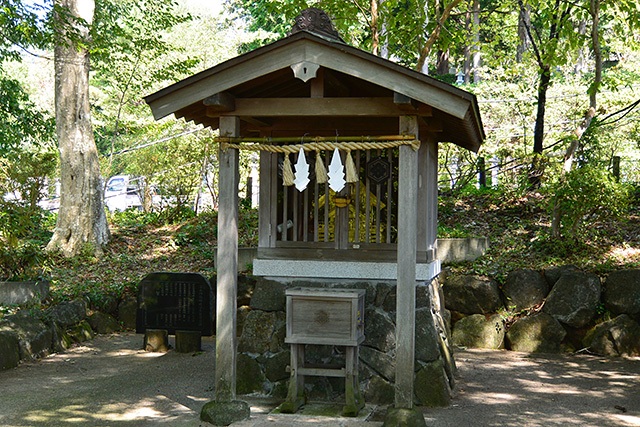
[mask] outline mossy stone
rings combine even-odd
[[[382,427],[426,427],[426,423],[423,415],[421,411],[415,407],[411,409],[399,408],[390,407],[388,410]]]
[[[94,338],[95,334],[88,322],[83,320],[76,325],[68,329],[69,334],[75,342],[83,342]]]
[[[395,389],[392,383],[389,382],[378,376],[373,376],[369,381],[364,393],[364,397],[367,402],[370,402],[383,405],[393,403],[395,395]]]
[[[264,387],[265,377],[257,361],[253,358],[245,354],[238,354],[237,359],[237,366],[236,389],[237,393],[241,395],[245,394],[249,394],[257,391],[262,392]]]
[[[15,334],[7,332],[0,332],[0,370],[6,370],[18,366],[20,358],[18,337]]]
[[[265,375],[269,380],[273,382],[277,382],[289,378],[290,376],[286,369],[290,362],[291,355],[290,351],[283,351],[267,358],[266,357],[265,366]]]
[[[280,381],[274,384],[269,396],[281,399],[287,398],[289,381],[288,379],[286,380]]]
[[[70,348],[74,343],[73,339],[67,331],[58,325],[54,323],[52,324],[53,340],[53,344],[52,348],[54,352],[62,352]]]
[[[444,362],[441,359],[428,363],[417,374],[414,381],[414,390],[417,401],[422,405],[430,407],[445,407],[449,405],[451,398],[451,391],[449,387],[449,380],[445,370]]]
[[[226,426],[236,422],[250,418],[250,408],[247,402],[236,400],[233,401],[221,402],[213,401],[205,404],[201,411],[200,418],[203,421],[216,425]]]

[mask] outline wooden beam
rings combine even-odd
[[[394,91],[394,103],[400,110],[411,113],[415,113],[417,110],[417,102],[411,98],[403,94]]]
[[[418,175],[418,153],[408,146],[400,146],[399,150],[398,219],[397,285],[396,322],[396,364],[395,387],[395,408],[413,409],[413,391],[415,356],[415,303],[417,239],[416,232],[417,223]],[[413,134],[418,136],[418,122],[416,116],[402,116],[399,125],[401,134]]]
[[[313,57],[315,62],[324,67],[335,69],[341,72],[398,92],[411,97],[425,104],[435,106],[442,111],[460,119],[464,119],[471,105],[470,101],[434,85],[429,85],[422,80],[405,73],[396,72],[384,65],[347,52],[334,49],[329,50],[318,44],[308,44],[306,52],[308,57]]]
[[[272,177],[273,168],[277,168],[277,155],[266,151],[260,151],[259,178],[259,203],[258,248],[268,248],[275,245],[275,235],[272,236],[272,224],[277,220],[272,218],[272,192],[277,190],[271,181]],[[264,132],[260,137],[268,137],[271,133]]]
[[[310,94],[311,98],[324,98],[325,88],[324,68],[321,67],[317,70],[315,78],[311,79],[310,84]]]
[[[174,113],[175,117],[179,119],[190,115],[193,115],[203,110],[203,108],[201,104],[200,103],[196,103],[188,106],[179,110]]]
[[[218,259],[216,301],[216,351],[215,384],[217,402],[229,402],[236,399],[236,326],[237,274],[238,240],[238,206],[239,158],[237,149],[229,148],[218,152],[219,169],[218,244],[217,261]],[[220,121],[220,136],[237,137],[240,131],[240,123],[238,117],[222,117]]]
[[[214,130],[219,128],[219,120],[217,119],[205,117],[200,117],[192,121],[196,124],[201,124],[205,127],[209,127],[210,129]]]
[[[274,122],[271,128],[274,132],[274,136],[300,136],[306,133],[316,136],[335,136],[337,129],[340,135],[383,135],[398,134],[398,117],[283,117],[281,118],[273,118]]]
[[[200,123],[209,120],[219,120],[216,118],[211,118],[202,113],[204,112],[202,111],[197,111],[192,113],[184,115],[182,118],[186,121],[193,121],[197,123]]]
[[[420,117],[422,124],[421,122],[421,127],[424,127],[425,132],[436,132],[436,133],[444,131],[444,127],[441,120],[436,119],[427,117]]]
[[[293,43],[271,51],[268,55],[254,56],[251,61],[241,62],[237,60],[232,60],[215,67],[216,71],[177,90],[168,91],[149,102],[154,118],[157,120],[177,110],[194,103],[199,102],[206,97],[279,70],[289,65],[300,61],[301,43]],[[229,66],[232,62],[235,66]]]
[[[210,110],[222,112],[230,112],[235,110],[235,97],[231,94],[227,92],[220,92],[204,99],[203,103],[207,108],[208,112]]]
[[[263,119],[259,119],[254,117],[250,117],[244,116],[239,118],[251,125],[261,128],[271,127],[273,125],[273,121],[271,120]]]
[[[214,117],[229,115],[239,116],[276,117],[296,116],[301,117],[311,116],[354,117],[399,117],[405,113],[397,106],[390,97],[365,98],[359,97],[353,98],[236,98],[236,109],[231,113],[220,112],[214,109],[207,108],[207,116]],[[425,116],[431,116],[431,107],[424,105],[415,112],[416,115]]]

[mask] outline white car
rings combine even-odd
[[[110,211],[124,211],[131,208],[142,210],[143,206],[142,200],[138,192],[138,189],[133,179],[128,175],[118,175],[110,177],[105,188],[104,197],[105,204]]]

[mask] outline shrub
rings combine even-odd
[[[584,167],[572,170],[550,187],[551,194],[549,210],[553,211],[554,203],[561,214],[561,229],[564,236],[578,237],[581,230],[592,221],[621,218],[627,211],[629,204],[629,191],[624,185],[616,182],[607,171],[591,166]]]
[[[0,280],[11,280],[34,279],[42,276],[47,257],[43,249],[45,243],[49,240],[51,233],[48,228],[52,215],[37,207],[33,208],[28,204],[15,201],[0,201]]]

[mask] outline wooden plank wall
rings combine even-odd
[[[318,184],[314,174],[307,188],[300,193],[294,186],[286,187],[282,185],[282,165],[284,157],[278,154],[264,153],[261,157],[261,182],[272,182],[261,195],[260,247],[274,247],[289,246],[293,242],[299,243],[301,247],[317,247],[317,243],[334,244],[326,246],[338,249],[396,244],[397,235],[397,187],[398,149],[358,150],[352,152],[359,180],[354,183],[348,183],[340,195],[349,195],[351,199],[348,217],[346,208],[337,208],[332,200],[335,195],[327,183]],[[377,185],[367,178],[366,167],[368,163],[377,157],[387,158],[391,165],[391,175],[387,181]],[[332,155],[331,151],[319,153],[327,169]],[[313,171],[315,167],[316,153],[306,153],[307,161]],[[298,154],[290,155],[290,162],[295,166]]]

